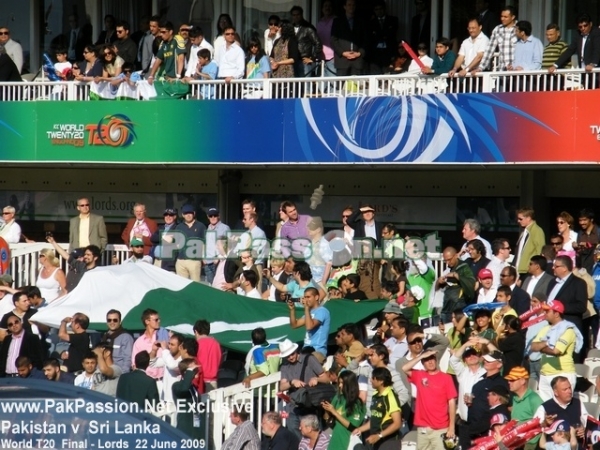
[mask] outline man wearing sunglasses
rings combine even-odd
[[[548,69],[549,73],[554,73],[557,68],[561,67],[570,60],[573,55],[577,54],[579,63],[579,68],[585,69],[588,73],[596,68],[600,62],[600,28],[594,27],[590,15],[586,13],[578,15],[577,22],[579,33],[574,39],[566,50],[562,54],[552,66]]]
[[[136,44],[130,37],[130,27],[129,23],[125,21],[121,21],[116,25],[117,41],[115,41],[115,46],[117,50],[119,56],[126,62],[133,64],[135,64],[138,49]]]
[[[105,249],[108,241],[106,227],[103,216],[91,213],[91,204],[88,198],[82,197],[77,200],[77,208],[79,215],[70,219],[69,236],[69,248],[73,249],[95,245],[102,251]]]
[[[144,255],[144,243],[141,239],[133,238],[130,243],[131,256],[123,262],[123,264],[136,263],[143,262],[153,264],[152,257],[148,255]]]
[[[162,259],[162,255],[163,245],[167,245],[172,243],[172,237],[168,236],[167,232],[177,226],[177,219],[178,213],[177,209],[172,208],[168,208],[163,211],[164,224],[158,226],[158,229],[154,232],[150,238],[150,240],[153,245],[150,254],[154,256],[154,265],[170,272],[175,272],[175,258],[166,259]]]
[[[17,42],[11,39],[10,31],[8,27],[0,26],[0,45],[3,45],[8,55],[13,61],[18,69],[19,73],[21,73],[23,65],[23,51],[21,45]]]
[[[7,324],[10,334],[4,339],[0,348],[0,378],[5,377],[19,377],[18,368],[16,362],[19,357],[28,357],[36,368],[41,369],[43,358],[41,342],[37,335],[26,331],[23,326],[22,320],[17,316],[13,314],[7,319]]]
[[[112,358],[115,364],[125,373],[129,372],[131,368],[133,344],[134,343],[133,338],[128,331],[123,328],[121,320],[122,320],[120,310],[112,309],[107,312],[106,319],[108,330],[102,337],[101,341],[112,345]]]

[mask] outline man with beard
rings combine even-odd
[[[106,319],[108,330],[102,337],[102,341],[112,345],[112,357],[116,365],[120,367],[123,373],[128,373],[131,369],[133,342],[134,344],[133,338],[122,326],[122,317],[120,311],[112,309],[107,312]]]

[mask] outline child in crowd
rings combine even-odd
[[[575,429],[569,425],[565,420],[557,420],[549,427],[544,429],[539,441],[539,446],[541,449],[552,450],[575,450],[578,448],[578,444]],[[547,441],[546,435],[550,435],[552,439],[552,443]]]
[[[510,315],[518,317],[518,315],[514,309],[510,307],[509,303],[511,299],[512,292],[509,286],[500,286],[497,293],[496,297],[496,301],[499,302],[504,303],[503,307],[498,308],[493,312],[492,317],[492,327],[498,336],[504,331],[504,326],[503,317]]]
[[[72,64],[67,60],[68,54],[67,49],[63,47],[58,47],[55,54],[57,62],[53,65],[57,76],[62,80],[67,81],[72,79]]]

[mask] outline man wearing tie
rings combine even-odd
[[[367,51],[368,59],[370,63],[369,68],[370,73],[376,75],[383,74],[388,67],[392,58],[395,53],[397,43],[398,23],[398,18],[386,14],[385,3],[381,0],[375,3],[373,11],[375,15],[369,23],[367,39]]]
[[[68,33],[68,59],[71,63],[77,61],[83,58],[84,47],[91,43],[91,39],[87,39],[84,27],[79,27],[78,16],[75,14],[71,14],[68,19],[71,30]]]
[[[497,14],[489,10],[489,2],[485,0],[477,0],[475,5],[477,16],[482,27],[483,33],[489,38],[494,28],[500,23]]]
[[[528,275],[528,270],[529,262],[532,256],[541,254],[542,248],[545,244],[545,235],[543,230],[537,224],[535,220],[535,213],[533,209],[529,207],[525,207],[517,210],[517,220],[522,231],[517,242],[516,251],[513,264],[517,269],[519,276],[522,282]]]
[[[345,0],[344,8],[345,12],[343,16],[335,18],[332,25],[332,45],[334,52],[334,61],[338,76],[362,75],[365,64],[365,30],[363,25],[359,18],[355,16],[356,6],[356,0]]]

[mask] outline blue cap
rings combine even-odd
[[[195,213],[195,208],[192,206],[194,205],[187,204],[183,206],[181,210],[182,214],[191,213]]]

